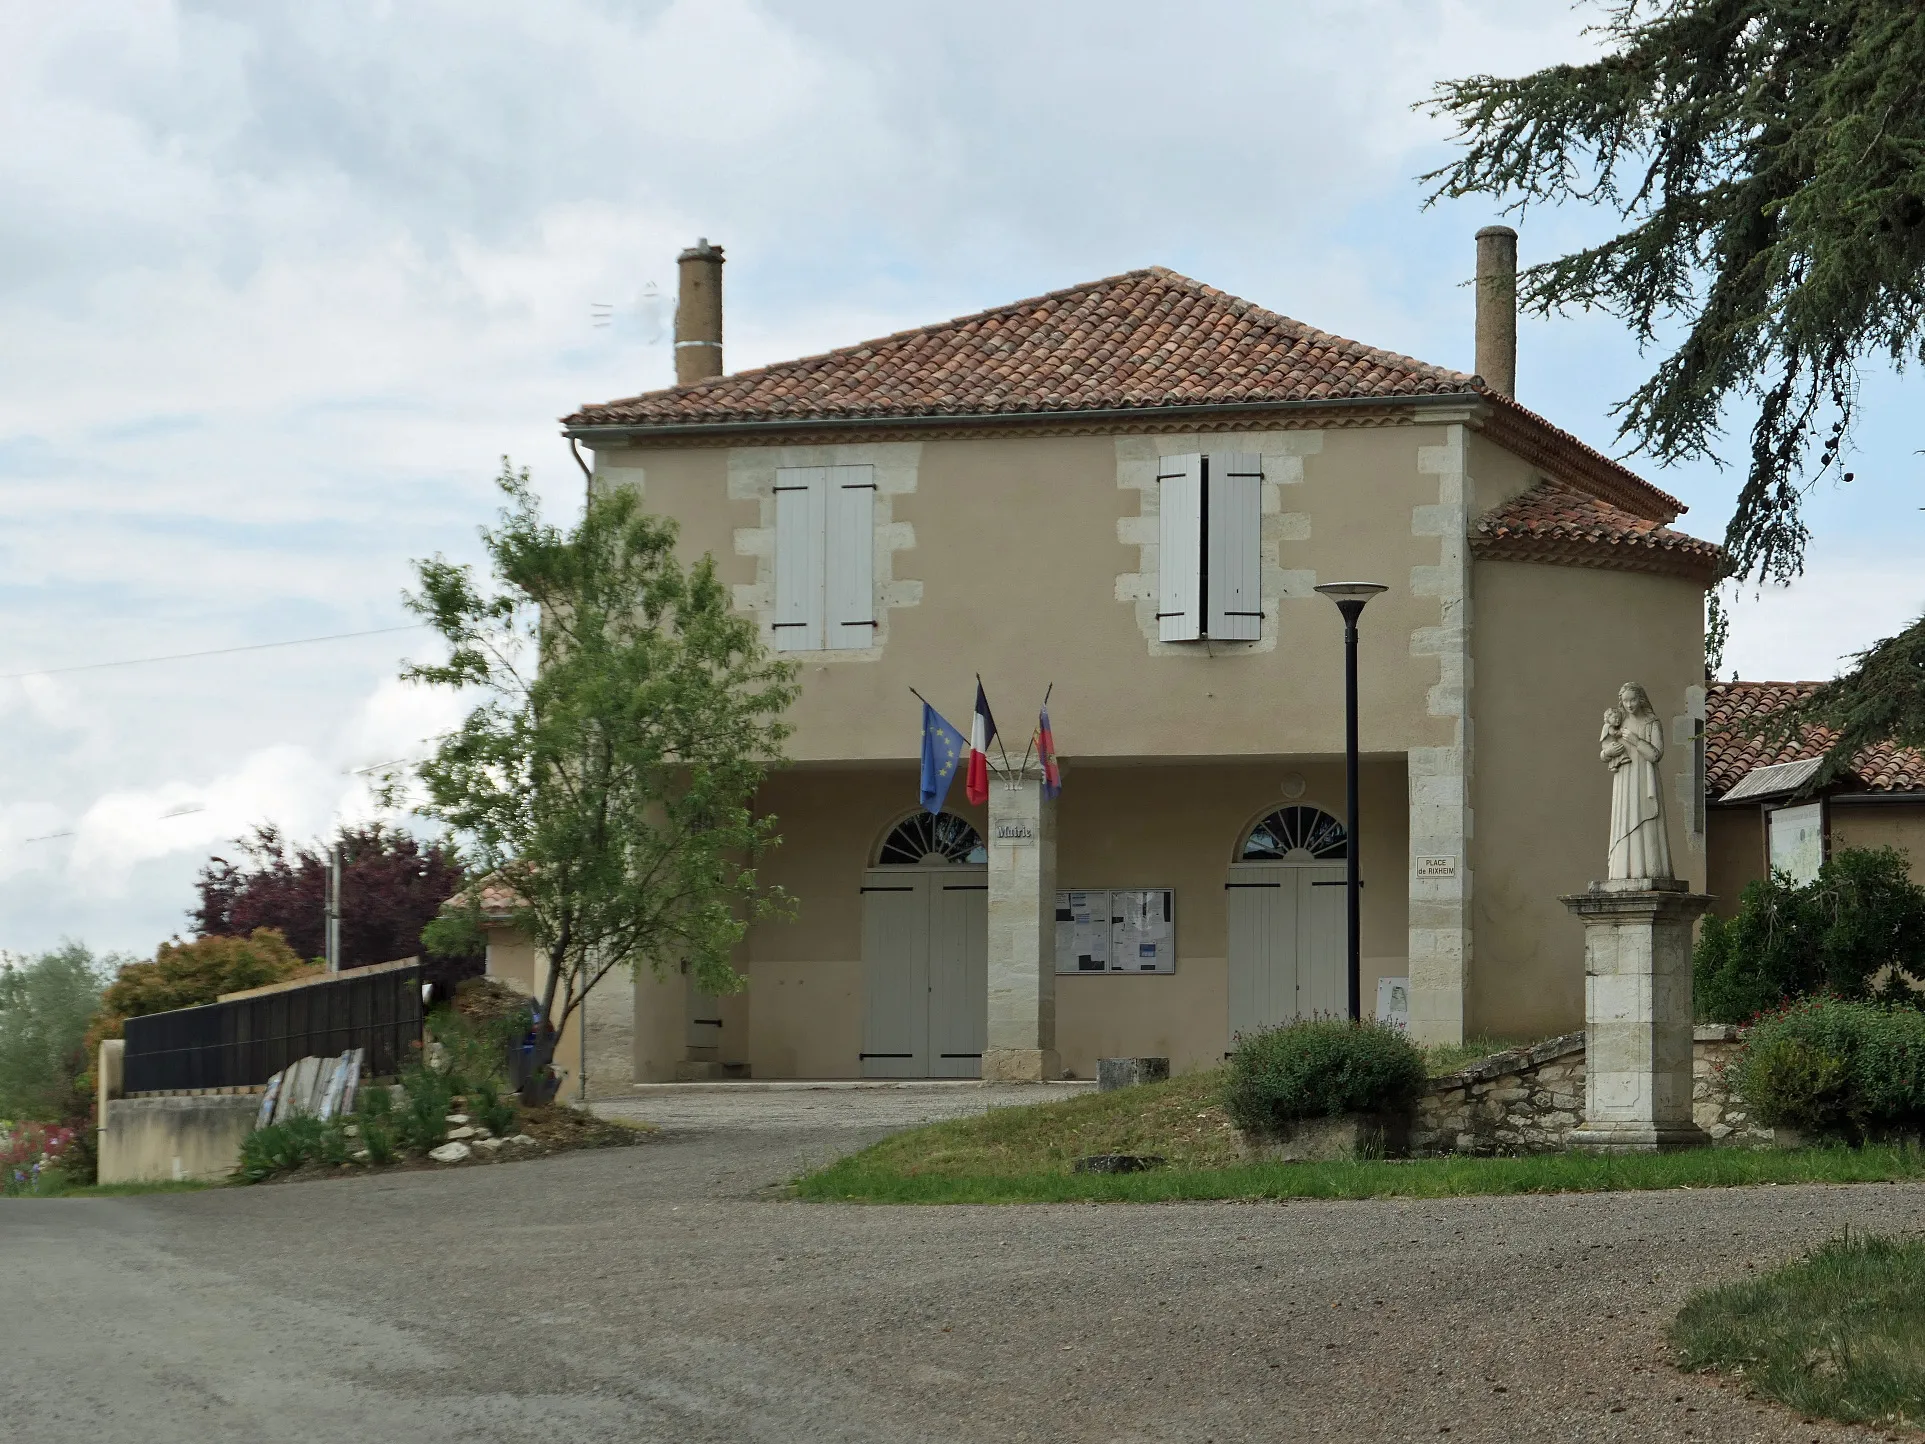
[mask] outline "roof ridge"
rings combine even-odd
[[[1209,289],[1203,284],[1159,265],[1137,268],[1022,299],[866,339],[827,350],[657,390],[621,400],[633,400],[652,395],[690,395],[786,369],[799,368],[852,355],[893,342],[990,319],[1046,303],[1089,292],[1147,275],[1186,283],[1191,288]],[[600,403],[584,403],[584,407],[621,405],[622,401]]]

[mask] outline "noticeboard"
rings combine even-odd
[[[1060,974],[1166,974],[1175,972],[1174,888],[1115,888],[1059,891],[1056,895],[1056,972]]]

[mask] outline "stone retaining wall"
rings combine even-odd
[[[1583,1119],[1585,1083],[1585,1034],[1578,1032],[1483,1059],[1455,1073],[1432,1080],[1428,1093],[1418,1103],[1411,1137],[1412,1153],[1495,1155],[1558,1151],[1565,1147],[1569,1132]],[[1724,1067],[1737,1051],[1737,1029],[1721,1025],[1698,1026],[1694,1035],[1694,1119],[1718,1145],[1765,1146],[1772,1142],[1772,1131],[1752,1124],[1743,1101],[1725,1084]]]

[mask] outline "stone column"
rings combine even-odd
[[[1012,781],[993,777],[989,799],[988,878],[987,1040],[980,1074],[985,1081],[1041,1081],[1060,1077],[1061,1063],[1055,1045],[1054,957],[1056,869],[1053,802],[1043,796],[1041,776],[1031,774]]]
[[[1711,899],[1675,879],[1625,879],[1593,884],[1588,892],[1561,899],[1586,926],[1586,1108],[1583,1122],[1570,1136],[1571,1147],[1606,1153],[1657,1152],[1708,1144],[1709,1138],[1693,1121],[1692,931]]]

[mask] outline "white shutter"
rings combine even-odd
[[[827,471],[826,578],[825,646],[833,649],[875,646],[875,619],[873,581],[875,479],[872,465],[830,467]]]
[[[1164,456],[1159,464],[1160,522],[1158,621],[1161,641],[1195,640],[1201,635],[1200,576],[1202,560],[1202,513],[1201,454]]]
[[[824,645],[824,598],[827,468],[779,468],[775,483],[776,523],[774,647],[779,651],[821,650]]]
[[[1215,453],[1210,456],[1207,476],[1208,508],[1207,632],[1210,637],[1231,640],[1255,640],[1260,637],[1262,618],[1261,559],[1262,468],[1260,455],[1251,453]]]

